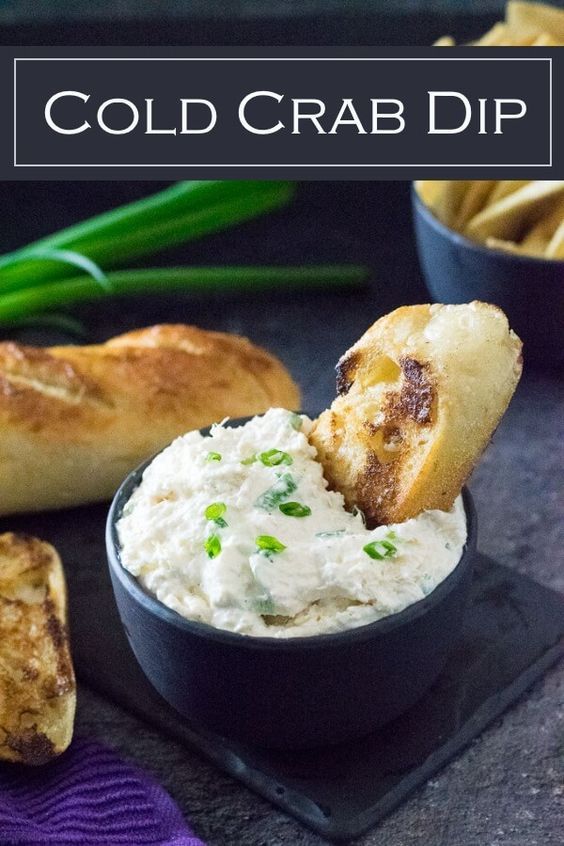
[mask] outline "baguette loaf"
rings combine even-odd
[[[11,342],[0,343],[0,514],[64,507],[110,498],[129,471],[179,435],[223,419],[258,414],[275,405],[299,409],[299,391],[280,361],[244,338],[182,325],[160,325],[127,333],[100,345],[35,348]]]
[[[0,759],[36,765],[44,763],[67,748],[72,737],[76,697],[76,687],[69,649],[66,622],[66,591],[62,565],[54,548],[34,538],[7,533],[0,535]]]
[[[348,508],[356,506],[362,510],[369,526],[402,522],[427,509],[449,509],[496,428],[515,390],[522,369],[521,342],[509,328],[505,314],[495,306],[475,302],[463,305],[421,305],[400,308],[378,320],[340,360],[337,367],[339,395],[330,408],[319,416],[310,436],[330,485],[344,494]]]

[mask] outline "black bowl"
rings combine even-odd
[[[525,256],[489,248],[472,241],[441,223],[412,188],[412,203],[418,255],[427,287],[434,301],[444,303],[465,303],[476,299],[497,305],[506,313],[511,326],[524,342],[526,361],[533,360],[546,366],[560,366],[564,361],[564,261]]]
[[[110,573],[120,616],[131,646],[145,674],[164,699],[186,717],[212,731],[254,745],[276,748],[306,748],[340,742],[365,735],[410,708],[436,680],[458,638],[471,579],[471,572],[476,546],[476,517],[469,491],[463,491],[468,525],[468,540],[460,561],[452,573],[425,598],[397,614],[363,626],[337,633],[285,639],[245,636],[186,619],[157,600],[121,564],[116,524],[127,501],[140,481],[148,460],[126,478],[116,495],[109,511],[106,538]],[[230,425],[240,425],[243,421],[232,421]]]

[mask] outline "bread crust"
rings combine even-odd
[[[338,399],[316,420],[310,437],[331,486],[344,494],[347,506],[361,508],[369,526],[405,521],[427,509],[449,510],[498,424],[516,388],[522,369],[521,342],[510,329],[505,315],[498,307],[479,302],[462,305],[423,305],[403,307],[378,320],[340,360],[337,367]]]
[[[66,589],[62,565],[56,550],[50,545],[35,538],[11,533],[0,534],[0,759],[34,765],[42,764],[64,751],[71,742],[76,701],[76,684],[68,643]]]
[[[293,409],[300,408],[299,390],[279,360],[244,338],[183,325],[159,325],[124,334],[100,345],[35,348],[12,342],[0,343],[0,514],[63,507],[110,498],[127,473],[178,435],[225,418],[259,414],[276,405]]]

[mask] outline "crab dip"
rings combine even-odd
[[[450,511],[428,511],[401,524],[365,529],[362,514],[346,512],[342,494],[328,490],[315,449],[309,444],[310,418],[277,408],[240,426],[215,425],[207,437],[196,430],[178,438],[147,466],[141,482],[126,505],[118,525],[122,565],[162,602],[184,617],[244,635],[283,638],[336,632],[369,623],[400,611],[424,597],[449,575],[460,559],[466,539],[466,519],[460,496]]]

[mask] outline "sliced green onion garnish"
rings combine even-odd
[[[269,467],[283,465],[291,465],[293,461],[292,457],[287,453],[281,450],[275,448],[259,454],[258,458],[264,465]]]
[[[286,547],[283,543],[273,536],[267,535],[261,535],[256,538],[256,545],[259,550],[274,553],[281,553]]]
[[[290,420],[290,424],[296,431],[300,431],[303,425],[303,421],[302,416],[294,412],[291,412],[289,420]]]
[[[215,559],[220,553],[222,548],[220,538],[216,534],[212,534],[206,539],[204,543],[204,547],[210,559]]]
[[[224,528],[228,525],[223,518],[223,515],[226,511],[226,504],[221,502],[217,502],[209,505],[205,510],[204,515],[206,519],[215,522],[219,527]]]
[[[377,540],[368,544],[363,547],[363,551],[373,559],[381,560],[392,557],[397,553],[397,548],[390,540]]]
[[[297,502],[287,502],[279,505],[279,510],[287,516],[300,518],[303,517],[310,516],[312,512],[310,507]]]
[[[275,607],[273,599],[270,597],[262,597],[255,600],[253,604],[255,611],[262,615],[270,616],[274,615],[275,611]]]
[[[266,510],[271,511],[275,508],[297,489],[297,485],[291,474],[286,473],[279,478],[276,483],[264,492],[255,502],[255,506]]]
[[[241,461],[241,464],[246,466],[251,465],[257,461],[257,457],[255,453],[247,458]]]
[[[222,516],[226,511],[226,507],[225,503],[221,502],[216,502],[211,504],[206,508],[204,513],[207,520],[215,520]]]
[[[344,534],[346,530],[344,529],[340,529],[342,530],[324,531],[315,534],[315,536],[319,538],[329,538],[336,537],[340,536]]]
[[[209,451],[206,457],[207,462],[208,461],[218,461],[218,462],[222,460],[222,457],[220,453],[212,451]]]

